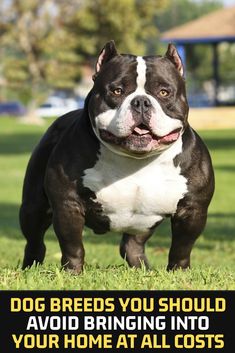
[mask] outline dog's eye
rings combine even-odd
[[[165,90],[166,89],[161,89],[159,92],[159,94],[160,96],[165,98],[165,97],[169,96],[169,91]]]
[[[112,90],[112,93],[116,96],[121,96],[123,92],[124,91],[120,88],[116,88]]]

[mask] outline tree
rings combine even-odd
[[[153,22],[154,17],[160,9],[167,5],[168,0],[149,0],[145,1],[139,0],[43,0],[3,0],[0,4],[0,34],[2,46],[2,55],[1,70],[8,91],[13,92],[22,100],[31,102],[33,108],[48,94],[48,90],[57,88],[72,89],[79,78],[81,65],[85,63],[94,63],[94,59],[102,48],[106,41],[114,39],[120,51],[125,52],[134,52],[140,54],[144,54],[146,50],[146,42],[148,38],[156,36],[157,30]]]
[[[32,109],[29,110],[31,114],[39,101],[47,95],[50,88],[72,88],[79,74],[78,66],[79,58],[75,51],[76,45],[76,37],[69,33],[62,20],[65,12],[71,10],[71,4],[65,0],[43,0],[39,1],[35,0],[11,0],[1,2],[0,7],[0,32],[2,47],[2,71],[7,89],[14,93],[18,92],[18,96],[26,101],[31,102]],[[76,5],[80,4],[77,0]]]
[[[154,17],[160,9],[164,8],[167,4],[169,0],[149,0],[145,1],[141,0],[87,0],[82,2],[81,6],[79,9],[69,21],[70,30],[78,37],[77,46],[77,51],[83,55],[85,60],[94,58],[108,40],[114,39],[120,52],[132,52],[143,55],[146,51],[146,41],[151,37],[156,37],[157,29],[153,22]]]

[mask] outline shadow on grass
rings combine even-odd
[[[207,225],[203,233],[207,240],[211,241],[211,246],[213,246],[213,241],[234,241],[235,217],[235,213],[211,213],[208,217]],[[0,203],[0,236],[6,236],[13,239],[22,239],[22,236],[18,220],[19,206],[15,204]],[[171,239],[170,221],[167,218],[156,230],[148,243],[150,247],[169,247]],[[84,229],[84,242],[91,244],[101,244],[116,245],[120,243],[121,235],[119,234],[110,233],[102,235],[97,235],[87,228]],[[47,234],[47,238],[50,237],[50,241],[57,241],[57,238],[54,236],[52,226]],[[210,243],[202,244],[199,246],[210,248]]]
[[[14,154],[31,153],[41,138],[43,134],[40,132],[36,133],[28,133],[30,134],[24,133],[20,133],[9,135],[1,135],[0,142],[0,155]]]
[[[210,150],[217,150],[221,149],[223,150],[227,149],[227,150],[231,149],[235,149],[235,129],[231,130],[221,130],[201,131],[199,134],[209,149]]]
[[[203,233],[206,242],[198,244],[199,249],[200,248],[210,249],[214,247],[214,242],[225,242],[234,241],[235,217],[235,213],[230,214],[215,214],[209,215],[206,227]],[[166,219],[155,231],[152,237],[149,239],[148,244],[149,247],[158,248],[169,248],[171,241],[171,236],[170,221]],[[121,234],[113,234],[111,233],[103,235],[97,235],[93,234],[90,230],[86,229],[85,236],[85,242],[92,244],[98,244],[103,243],[116,245],[120,243],[121,238]]]
[[[3,236],[7,236],[7,237],[16,239],[17,237],[18,239],[21,237],[20,232],[18,217],[19,207],[18,205],[5,203],[0,203],[0,237]]]
[[[235,173],[235,164],[234,166],[232,165],[218,165],[220,166],[215,166],[214,168],[216,172],[216,170],[220,171],[232,173]]]
[[[208,138],[208,137],[204,139],[205,142],[207,146],[210,150],[227,149],[235,149],[235,142],[234,137],[230,137],[230,136],[227,138],[217,138],[219,139],[212,138]]]

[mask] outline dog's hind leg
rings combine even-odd
[[[52,223],[52,214],[46,193],[44,187],[44,179],[48,162],[49,159],[53,150],[63,134],[73,121],[77,119],[78,113],[76,110],[75,112],[69,113],[59,118],[51,125],[34,150],[28,164],[25,176],[23,190],[23,199],[20,211],[20,225],[23,233],[27,241],[23,263],[23,268],[30,266],[34,263],[42,263],[44,258],[46,249],[43,240],[45,232]]]
[[[133,235],[125,233],[123,235],[122,240],[120,244],[120,253],[122,257],[123,258],[128,262],[129,266],[139,268],[142,266],[149,268],[149,266],[147,258],[145,254],[145,244],[146,242],[152,234],[152,232],[149,233],[145,235]]]
[[[24,258],[22,268],[24,269],[33,265],[33,263],[37,264],[41,264],[44,260],[46,249],[44,242],[44,235],[46,231],[52,222],[52,216],[48,201],[45,195],[41,195],[40,200],[29,200],[31,201],[25,200],[22,204],[20,210],[20,223],[21,229],[27,241],[25,248]]]
[[[45,256],[46,249],[43,240],[45,233],[52,221],[52,215],[50,211],[50,205],[44,189],[44,177],[47,163],[52,145],[38,146],[33,153],[28,164],[24,180],[22,200],[19,216],[21,229],[27,241],[23,263],[23,269],[35,263],[42,263]]]

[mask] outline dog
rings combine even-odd
[[[169,43],[165,56],[138,56],[118,53],[114,42],[110,41],[104,47],[98,57],[93,78],[94,84],[85,101],[84,109],[70,112],[59,118],[51,125],[34,150],[28,164],[24,181],[22,202],[20,210],[20,226],[27,241],[23,263],[23,270],[34,263],[39,264],[43,262],[46,250],[43,239],[47,229],[52,223],[62,252],[61,265],[75,273],[80,273],[83,269],[85,253],[82,240],[82,234],[84,226],[91,228],[97,235],[110,231],[123,233],[119,252],[131,267],[149,266],[145,253],[145,244],[160,223],[167,217],[171,218],[172,238],[167,269],[172,270],[179,268],[185,269],[190,266],[190,256],[194,243],[205,227],[208,207],[214,193],[214,176],[212,162],[207,148],[199,136],[190,126],[188,120],[188,107],[182,61],[174,45]]]

